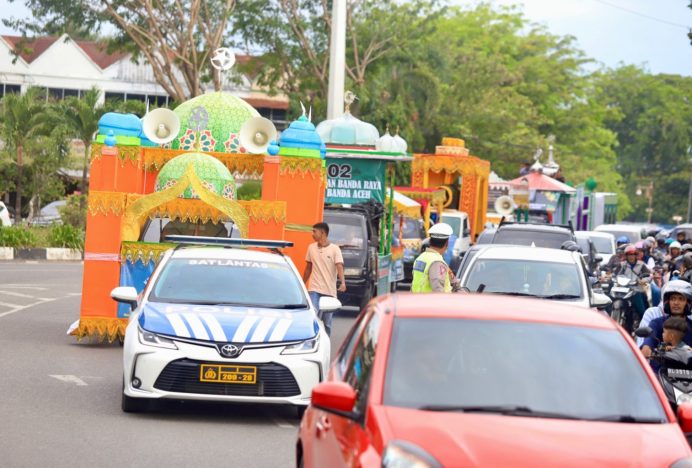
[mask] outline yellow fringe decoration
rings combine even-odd
[[[238,204],[244,208],[251,219],[256,222],[259,221],[267,222],[272,221],[279,223],[285,222],[286,218],[286,213],[287,203],[284,201],[271,201],[255,200],[245,201],[239,200]]]
[[[118,216],[122,214],[125,208],[127,200],[127,193],[121,192],[97,191],[90,191],[88,197],[88,207],[89,213],[93,216],[100,214],[107,215],[111,213]]]
[[[285,230],[287,231],[302,232],[312,232],[312,226],[310,225],[298,224],[286,224],[285,226]]]
[[[395,210],[397,214],[405,216],[416,219],[418,218],[422,218],[420,205],[418,206],[413,206],[405,205],[394,198],[393,205]],[[387,197],[385,203],[385,207],[389,202],[389,197]]]
[[[123,165],[129,160],[133,165],[138,166],[141,159],[141,151],[142,147],[138,146],[115,146],[121,165]],[[95,142],[91,142],[91,147],[90,162],[94,160],[102,157],[102,151],[104,144]]]
[[[401,242],[402,246],[407,249],[418,250],[420,249],[422,244],[422,240],[420,239],[407,239],[405,238],[401,240]]]
[[[70,334],[76,336],[79,341],[86,337],[95,337],[101,342],[107,340],[110,344],[117,339],[123,339],[128,322],[128,318],[104,317],[95,317],[89,316],[87,317],[80,317],[79,326]]]
[[[224,198],[206,188],[195,173],[193,164],[190,164],[183,175],[176,184],[164,190],[143,196],[135,197],[128,195],[128,202],[121,230],[121,240],[126,241],[138,241],[141,227],[147,217],[163,214],[168,214],[184,220],[188,219],[193,221],[214,219],[215,210],[232,219],[239,229],[242,237],[248,238],[249,218],[247,212],[238,202]],[[200,199],[205,205],[195,202],[199,200],[177,199],[190,186],[199,195]],[[173,202],[166,212],[160,206]],[[198,205],[196,211],[192,206]],[[201,206],[205,207],[203,212]]]
[[[412,172],[430,170],[436,173],[444,171],[447,173],[457,173],[463,176],[489,176],[490,172],[490,163],[473,156],[454,156],[434,155],[416,154],[412,163]]]
[[[444,189],[440,189],[432,191],[426,191],[408,190],[404,189],[400,191],[402,193],[410,198],[417,200],[425,200],[429,201],[433,204],[444,203],[446,196],[446,192]],[[398,187],[397,190],[401,190]]]
[[[280,163],[279,172],[282,176],[287,173],[294,177],[298,173],[303,179],[306,175],[310,175],[313,179],[322,176],[323,168],[323,160],[320,158],[313,158],[295,157],[281,156]]]
[[[138,260],[145,264],[152,260],[157,265],[160,261],[167,250],[174,248],[177,244],[166,243],[132,242],[126,241],[127,242],[122,242],[120,254],[122,260],[126,260],[133,264]]]
[[[264,166],[264,155],[258,155],[237,153],[204,152],[214,157],[221,162],[232,172],[236,172],[262,175]],[[179,155],[190,152],[189,150],[178,150],[151,147],[143,148],[143,161],[145,169],[149,171],[154,170],[158,171],[169,161]]]

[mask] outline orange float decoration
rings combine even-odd
[[[172,113],[161,113],[159,123],[145,117],[143,124],[133,115],[107,114],[100,124],[99,135],[92,148],[85,247],[84,269],[80,318],[70,328],[69,333],[79,338],[90,337],[112,341],[123,338],[129,312],[110,298],[111,289],[120,285],[135,286],[139,291],[170,244],[161,242],[167,233],[209,233],[211,229],[223,235],[293,241],[294,246],[286,251],[299,269],[303,268],[306,250],[311,240],[311,226],[322,219],[326,181],[324,165],[324,147],[313,125],[303,116],[283,132],[280,142],[269,144],[271,136],[255,125],[263,122],[256,110],[244,101],[227,93],[218,92],[196,97],[182,104]],[[262,195],[260,200],[244,201],[236,200],[236,187],[233,173],[263,174]],[[250,154],[244,146],[250,146],[253,150],[265,154]]]

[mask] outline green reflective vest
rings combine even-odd
[[[430,284],[429,277],[429,270],[431,265],[435,262],[439,261],[444,263],[444,260],[441,254],[432,250],[426,250],[415,259],[413,267],[413,279],[411,288],[411,292],[416,293],[428,293],[433,291]],[[445,275],[445,281],[444,292],[452,292],[452,286],[448,275]]]

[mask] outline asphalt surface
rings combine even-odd
[[[226,467],[272,467],[295,466],[294,447],[299,423],[292,408],[277,406],[167,402],[154,413],[126,414],[120,410],[122,378],[122,348],[118,345],[76,340],[66,334],[67,327],[79,317],[83,264],[46,262],[36,263],[0,262],[0,467],[189,467],[193,466]],[[352,313],[335,315],[331,347],[334,354],[354,320]]]

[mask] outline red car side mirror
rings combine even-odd
[[[356,392],[351,386],[344,382],[334,382],[330,381],[321,383],[314,387],[312,393],[312,405],[321,409],[341,414],[344,413],[351,413],[355,404],[356,398]]]
[[[679,423],[682,429],[683,433],[692,433],[692,404],[682,404],[678,406],[677,414]]]

